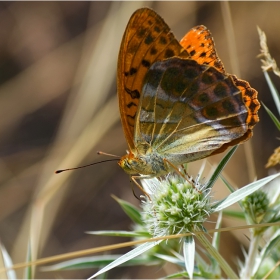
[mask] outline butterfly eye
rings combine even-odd
[[[118,164],[123,170],[129,174],[132,173],[131,161],[132,160],[127,157],[125,156],[121,158],[121,159],[118,163]]]
[[[127,163],[127,165],[131,168],[134,166],[138,165],[141,160],[139,158],[138,160],[134,159],[129,159]]]

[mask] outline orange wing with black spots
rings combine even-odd
[[[117,85],[118,89],[119,103],[122,124],[127,141],[130,149],[134,149],[134,143],[133,139],[134,133],[135,119],[144,78],[149,68],[154,62],[175,56],[189,57],[189,55],[175,38],[169,27],[160,16],[153,11],[147,8],[143,8],[136,11],[131,17],[126,28],[121,44],[118,61],[118,80]]]
[[[212,36],[209,30],[203,25],[200,25],[193,28],[181,39],[180,44],[187,50],[190,55],[191,59],[195,60],[200,64],[205,64],[210,66],[214,66],[217,69],[222,73],[226,73],[225,72],[223,64],[219,58],[216,51],[214,41]]]

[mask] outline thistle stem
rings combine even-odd
[[[212,245],[209,241],[204,234],[198,233],[196,235],[197,238],[205,248],[211,255],[212,257],[216,259],[220,266],[226,274],[230,279],[239,279],[239,278],[232,269],[226,261],[220,254]]]
[[[253,269],[256,262],[258,250],[258,246],[260,239],[261,235],[259,234],[253,234],[256,232],[254,231],[253,230],[250,242],[248,254],[246,259],[244,269],[242,272],[242,278],[246,278],[247,279],[253,276]]]

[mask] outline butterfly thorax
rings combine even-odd
[[[163,175],[169,172],[168,166],[166,162],[164,160],[159,154],[155,153],[140,154],[134,151],[126,155],[121,158],[118,164],[120,165],[125,172],[131,175],[141,174],[142,175],[148,175],[152,177],[159,176]]]

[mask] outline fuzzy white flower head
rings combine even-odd
[[[155,178],[151,179],[143,179],[142,184],[149,195],[150,199],[146,198],[142,203],[143,212],[142,217],[147,229],[152,236],[159,236],[190,232],[199,229],[203,229],[202,225],[212,211],[210,198],[210,191],[206,189],[196,181],[194,182],[195,187],[187,182],[182,176],[170,175],[165,180],[161,181]]]

